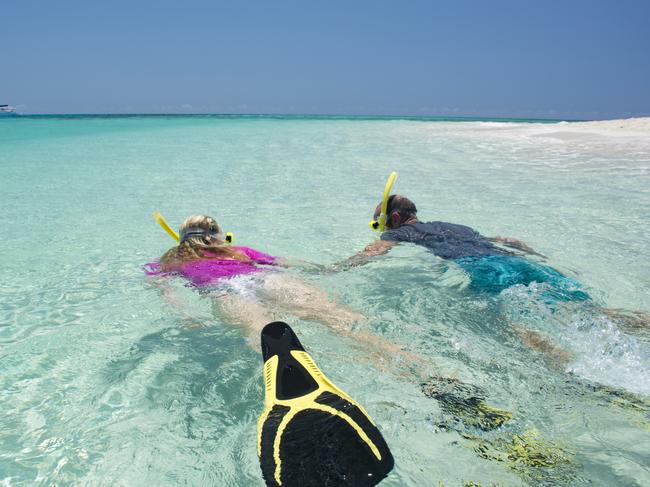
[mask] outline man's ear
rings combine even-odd
[[[392,211],[387,217],[386,225],[390,228],[398,228],[401,223],[401,217],[397,211]]]

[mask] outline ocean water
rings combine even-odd
[[[263,399],[261,356],[247,344],[242,331],[214,312],[211,298],[173,280],[171,301],[144,277],[142,265],[160,256],[173,242],[152,220],[151,213],[159,209],[174,227],[195,212],[211,214],[242,243],[270,253],[326,264],[348,257],[378,237],[367,227],[390,170],[400,172],[394,190],[416,201],[421,219],[468,224],[484,234],[517,237],[547,257],[544,262],[581,283],[594,300],[588,303],[552,304],[540,298],[541,286],[515,286],[494,297],[471,293],[463,271],[420,248],[404,245],[365,266],[334,274],[289,270],[368,318],[357,327],[422,358],[416,371],[317,323],[285,316],[329,378],[358,400],[376,420],[395,456],[396,467],[382,486],[463,485],[650,485],[650,329],[608,314],[607,308],[650,313],[650,137],[601,137],[572,131],[568,125],[520,122],[276,117],[23,117],[0,121],[0,239],[5,257],[0,272],[0,486],[131,485],[263,485],[256,457],[256,421]],[[427,375],[450,386],[457,397],[479,387],[487,405],[512,412],[512,419],[496,430],[483,431],[443,401],[424,396],[420,384]]]

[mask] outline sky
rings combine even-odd
[[[427,0],[218,1],[119,0],[103,1],[0,0],[0,102],[16,106],[23,113],[249,113],[508,117],[596,119],[650,115],[650,1],[619,0],[509,1]]]

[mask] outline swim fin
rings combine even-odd
[[[285,322],[274,322],[265,326],[260,335],[264,362],[265,407],[258,421],[258,453],[260,464],[267,486],[374,486],[387,476],[395,464],[392,455],[377,427],[361,406],[327,379],[304,349],[292,329]]]

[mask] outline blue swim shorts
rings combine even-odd
[[[454,260],[468,273],[471,280],[470,288],[476,291],[497,294],[506,289],[517,284],[528,285],[533,282],[549,284],[542,294],[544,298],[553,301],[582,301],[589,300],[590,296],[582,290],[579,282],[564,275],[550,267],[526,260],[520,257],[500,255],[484,255],[486,256],[466,257]]]

